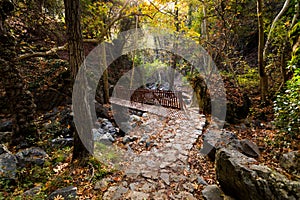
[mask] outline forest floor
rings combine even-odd
[[[71,108],[68,106],[60,106],[51,111],[40,115],[37,121],[41,133],[45,134],[37,145],[45,150],[49,154],[49,159],[44,166],[40,167],[36,166],[31,166],[19,172],[18,177],[20,181],[16,184],[9,184],[1,194],[4,198],[9,198],[13,199],[21,196],[26,191],[34,187],[41,186],[40,196],[48,195],[57,189],[72,185],[77,187],[77,194],[80,199],[111,199],[111,195],[127,195],[127,197],[152,197],[156,200],[158,196],[172,197],[175,199],[185,198],[196,199],[203,199],[201,192],[206,184],[218,184],[215,176],[214,163],[198,152],[202,145],[202,131],[205,120],[203,116],[194,117],[195,121],[177,120],[164,119],[158,116],[148,113],[147,117],[142,119],[143,128],[151,132],[156,131],[158,134],[149,134],[154,143],[152,143],[147,147],[143,144],[139,144],[137,140],[131,143],[130,148],[134,152],[135,162],[131,162],[130,167],[125,170],[117,170],[100,162],[95,158],[91,158],[86,164],[76,163],[71,163],[72,151],[72,147],[61,145],[52,145],[51,141],[58,136],[57,133],[66,128],[66,124],[61,124],[60,121],[63,117],[63,113]],[[233,132],[241,139],[246,138],[255,142],[261,149],[261,155],[258,161],[267,165],[293,179],[295,178],[279,166],[279,159],[281,154],[293,150],[290,148],[276,147],[271,144],[277,140],[276,136],[278,133],[271,124],[272,118],[272,112],[265,109],[273,109],[269,106],[263,109],[258,107],[257,109],[267,114],[266,120],[262,120],[256,119],[254,115],[249,115],[247,119],[238,124],[226,124],[225,129]],[[118,137],[116,144],[121,148],[127,149],[123,142],[123,137]],[[137,135],[138,139],[143,136],[139,125],[139,129],[133,130],[132,134]],[[177,190],[181,192],[173,192]],[[176,164],[171,165],[172,162]]]
[[[137,177],[137,181],[128,177],[125,171],[115,169],[100,162],[95,158],[91,158],[84,164],[71,162],[72,154],[72,144],[62,145],[53,145],[52,140],[70,132],[70,123],[65,118],[66,113],[70,113],[71,87],[64,85],[68,83],[66,61],[58,59],[33,59],[28,61],[24,61],[18,67],[25,81],[41,102],[39,109],[43,108],[47,109],[47,102],[51,96],[44,95],[49,91],[63,96],[62,100],[49,111],[41,111],[36,119],[40,135],[39,142],[35,145],[45,150],[49,157],[43,166],[28,166],[17,172],[17,182],[1,182],[0,193],[0,199],[31,199],[23,196],[24,192],[35,187],[41,187],[37,197],[43,199],[57,189],[69,186],[77,186],[77,194],[80,199],[100,199],[104,197],[109,198],[110,192],[115,191],[132,195],[146,195],[150,193],[157,196],[169,195],[179,199],[183,196],[199,199],[203,198],[201,192],[205,184],[218,184],[215,176],[214,163],[198,152],[202,145],[202,134],[189,136],[194,133],[195,123],[173,120],[169,121],[157,119],[149,128],[162,128],[161,132],[156,137],[162,142],[156,142],[157,147],[143,148],[137,143],[133,143],[132,149],[137,154],[149,152],[155,148],[163,154],[170,155],[166,157],[180,163],[177,167],[183,166],[179,169],[167,167],[168,163],[156,162],[155,156],[145,154],[144,158],[152,158],[148,160],[140,160],[153,168],[157,168],[156,173],[151,170]],[[274,118],[272,103],[261,106],[258,88],[254,85],[247,89],[252,105],[248,117],[235,124],[226,124],[224,128],[236,134],[239,139],[248,139],[256,143],[261,148],[261,156],[257,160],[284,174],[291,179],[300,179],[280,168],[279,163],[280,156],[284,153],[299,149],[299,140],[287,145],[283,143],[288,136],[280,134],[272,124]],[[9,120],[10,115],[1,115],[1,122]],[[171,144],[176,138],[183,141],[187,146],[182,146],[180,142]],[[134,187],[141,188],[140,193],[130,193]],[[115,142],[122,148],[122,136]],[[172,150],[184,152],[174,157]],[[150,114],[148,119],[155,119],[158,117]],[[143,165],[132,163],[141,170]],[[180,189],[182,193],[174,193],[174,189]],[[16,149],[13,147],[9,150],[16,154]],[[195,124],[203,122],[203,117]],[[171,131],[172,135],[163,131]],[[250,78],[249,82],[255,81]],[[209,116],[206,116],[209,122]],[[178,127],[175,130],[171,128]]]

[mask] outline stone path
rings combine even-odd
[[[205,124],[205,120],[204,116],[197,114],[194,110],[188,109],[190,119],[175,119],[167,120],[153,115],[149,115],[145,123],[140,126],[139,133],[144,136],[148,136],[148,140],[152,147],[146,148],[136,152],[133,146],[131,154],[127,159],[128,164],[124,170],[125,175],[120,184],[111,186],[103,195],[103,200],[120,199],[134,199],[138,200],[149,199],[153,199],[157,200],[162,199],[198,199],[192,195],[196,186],[192,183],[196,181],[206,184],[197,174],[188,173],[190,169],[188,162],[189,151],[193,148],[193,145],[202,134],[202,130]],[[146,140],[138,142],[141,146],[144,141],[147,146]],[[138,134],[134,130],[129,134]]]

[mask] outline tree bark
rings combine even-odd
[[[268,78],[265,71],[264,56],[263,54],[264,50],[264,32],[263,13],[263,9],[262,11],[263,4],[263,0],[258,0],[257,3],[257,7],[258,25],[259,35],[258,54],[258,68],[260,80],[261,99],[262,102],[266,102],[266,98],[268,90]]]
[[[103,73],[102,79],[103,81],[103,98],[104,102],[102,103],[107,104],[109,103],[109,87],[108,72],[108,68],[106,68]],[[104,59],[104,63],[105,61],[104,65],[107,66],[106,59],[106,50],[104,47],[103,51],[104,55],[102,55]]]
[[[83,42],[81,26],[80,21],[80,0],[64,0],[65,10],[65,14],[67,30],[68,41],[69,53],[69,62],[73,79],[75,80],[78,70],[84,59],[84,55]],[[89,154],[80,137],[77,130],[75,130],[74,137],[74,144],[73,155],[72,159],[73,161],[77,159],[84,160]]]

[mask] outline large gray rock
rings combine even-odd
[[[44,164],[46,158],[48,158],[48,156],[46,152],[42,149],[38,147],[32,147],[19,151],[16,155],[16,156],[18,160],[18,165],[22,167],[26,166],[28,164],[35,164],[40,166]]]
[[[41,186],[37,186],[35,187],[30,189],[26,191],[22,194],[22,197],[26,199],[26,198],[30,199],[30,197],[34,199],[34,198],[42,189],[42,187]]]
[[[203,135],[203,146],[201,150],[200,149],[200,153],[207,155],[210,159],[214,161],[216,152],[218,149],[223,148],[235,149],[239,151],[245,155],[250,157],[257,158],[260,156],[260,152],[258,146],[254,143],[249,140],[246,139],[242,140],[238,140],[237,136],[233,133],[228,131],[222,130],[211,130],[209,131]]]
[[[200,153],[207,155],[211,160],[215,160],[215,155],[217,150],[224,147],[230,146],[235,147],[238,145],[238,141],[237,137],[234,133],[222,130],[208,130],[203,136],[203,146],[201,150],[200,149]]]
[[[61,147],[72,146],[74,142],[74,139],[72,138],[56,138],[51,141],[53,146],[59,146]]]
[[[206,189],[202,190],[202,194],[205,200],[223,200],[224,195],[221,189],[216,185],[210,185],[206,187],[204,188]]]
[[[15,156],[13,154],[9,153],[2,153],[0,156],[0,178],[11,179],[16,179],[17,164],[17,160]]]
[[[260,151],[257,145],[251,141],[247,139],[244,139],[239,142],[240,145],[238,146],[238,150],[245,155],[250,157],[257,158],[260,156]]]
[[[289,172],[296,174],[299,174],[300,172],[300,152],[298,151],[293,151],[282,155],[282,157],[280,159],[280,163],[281,167],[288,171]]]
[[[67,187],[64,188],[60,189],[59,189],[50,194],[48,198],[50,200],[54,200],[55,198],[56,197],[60,195],[61,196],[65,199],[63,200],[71,200],[76,199],[77,193],[76,195],[77,189],[78,188],[71,186]]]
[[[285,176],[278,173],[263,165],[258,165],[256,160],[248,157],[237,151],[238,150],[222,148],[217,152],[216,157],[216,172],[217,178],[220,184],[222,189],[225,193],[238,199],[249,200],[295,200],[300,199],[300,182],[292,181],[288,180]]]

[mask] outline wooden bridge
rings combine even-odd
[[[157,90],[141,89],[133,90],[120,87],[115,88],[115,93],[114,97],[111,97],[110,100],[111,103],[133,109],[135,109],[155,114],[166,117],[178,117],[182,118],[185,116],[186,112],[182,97],[182,93],[179,91],[169,91]]]

